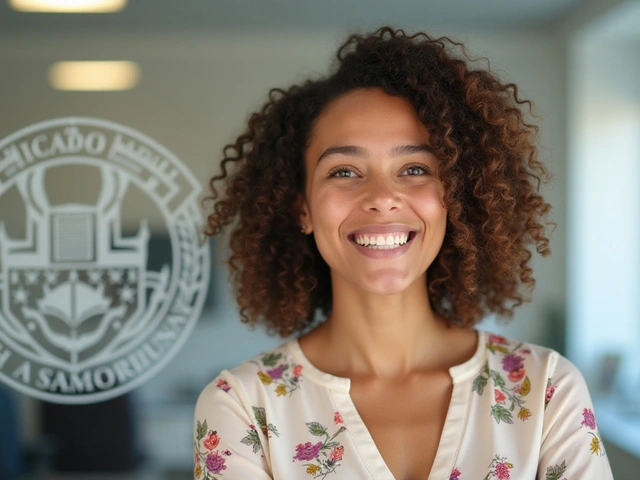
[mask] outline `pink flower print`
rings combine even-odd
[[[294,378],[296,378],[300,377],[303,368],[302,365],[294,365],[292,369],[292,374]]]
[[[449,479],[450,480],[459,480],[461,473],[458,468],[455,468],[451,473]]]
[[[525,355],[527,355],[531,353],[531,350],[527,348],[522,348],[524,349],[520,349],[520,353],[521,353]]]
[[[315,444],[315,445],[310,442],[306,442],[305,444],[298,444],[296,447],[296,454],[292,459],[302,461],[308,461],[313,460],[318,457],[319,452],[323,445],[322,441]]]
[[[584,408],[582,413],[583,417],[583,421],[581,423],[581,427],[586,426],[592,430],[594,430],[597,428],[595,416],[593,411],[589,408]]]
[[[510,480],[510,471],[514,466],[513,464],[507,461],[506,457],[500,457],[499,455],[495,455],[489,467],[490,470],[488,475],[487,475],[484,480],[497,478],[499,480]]]
[[[495,389],[494,392],[495,402],[498,403],[502,403],[505,401],[506,397],[500,390]]]
[[[333,449],[332,449],[329,455],[329,460],[334,463],[338,462],[339,461],[343,458],[344,450],[344,446],[339,446]]]
[[[343,424],[344,422],[342,417],[340,413],[336,411],[334,415],[334,422],[337,424]]]
[[[216,386],[226,392],[228,392],[231,390],[231,386],[229,384],[226,380],[221,378],[222,379],[218,379],[216,383]]]
[[[519,382],[525,375],[525,371],[522,367],[518,370],[509,372],[508,377],[512,382]]]
[[[207,457],[205,461],[206,466],[208,470],[214,474],[220,474],[222,470],[226,470],[226,459],[223,457],[217,452],[210,453]]]
[[[510,469],[507,463],[498,463],[495,468],[495,472],[498,477],[499,480],[510,480],[510,473],[509,471]]]
[[[267,374],[274,380],[281,379],[284,369],[285,364],[282,364],[277,367],[273,369],[267,370]]]
[[[506,342],[506,338],[502,336],[493,334],[490,334],[489,337],[489,341],[490,343],[501,344],[505,344]]]
[[[231,456],[232,454],[233,453],[229,450],[225,450],[221,453],[223,453],[223,455],[227,456]]]
[[[507,354],[502,360],[502,365],[504,370],[508,372],[514,372],[519,370],[523,368],[523,362],[524,358],[520,357],[519,355],[513,354]]]
[[[513,392],[515,394],[519,394],[521,390],[521,385],[519,384],[515,386],[514,385]]]
[[[546,388],[545,401],[545,406],[550,402],[554,394],[556,389],[556,385],[552,385],[549,383]]]

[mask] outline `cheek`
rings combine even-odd
[[[322,257],[330,266],[335,264],[332,260],[335,254],[343,248],[342,241],[345,240],[341,236],[345,233],[343,227],[344,223],[349,217],[352,211],[352,203],[349,199],[349,196],[332,191],[331,194],[323,194],[323,192],[318,192],[313,198],[310,209],[313,228],[313,234],[316,245]]]
[[[317,223],[317,228],[323,230],[330,226],[332,233],[335,233],[336,224],[340,224],[347,216],[353,205],[353,200],[351,195],[346,191],[338,189],[325,190],[327,191],[320,190],[315,193],[312,200],[311,211],[314,222],[314,227]]]
[[[420,195],[416,196],[417,203],[415,203],[417,209],[421,212],[421,216],[435,220],[441,217],[446,219],[447,211],[444,202],[444,194],[442,188],[434,185],[423,190]]]
[[[438,223],[446,223],[447,211],[444,206],[442,202],[438,199],[433,199],[430,203],[426,204],[425,207],[427,211],[427,215],[431,218]]]
[[[330,219],[340,216],[340,212],[347,210],[353,205],[354,199],[354,195],[347,189],[337,188],[330,186],[325,186],[312,191],[309,197],[311,200],[311,212],[316,218]]]

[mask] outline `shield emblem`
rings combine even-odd
[[[113,228],[114,210],[117,204],[108,200],[119,195],[115,183],[106,182],[107,188],[97,205],[72,204],[52,206],[41,195],[32,202],[48,213],[48,221],[28,228],[26,241],[10,239],[4,231],[0,229],[0,260],[2,277],[7,282],[0,298],[0,326],[26,352],[52,365],[77,370],[108,356],[132,340],[136,333],[152,320],[159,304],[158,298],[166,287],[168,279],[168,265],[160,272],[147,272],[149,230],[143,221],[137,234],[129,237],[122,237],[118,228]],[[104,205],[109,205],[112,210],[105,210]],[[31,178],[33,183],[42,178]]]
[[[150,138],[127,127],[99,119],[71,117],[40,122],[0,140],[0,202],[9,199],[9,211],[21,214],[24,205],[24,222],[15,223],[16,216],[12,214],[6,227],[0,220],[0,381],[38,399],[67,404],[89,403],[109,399],[133,389],[162,369],[187,339],[201,313],[208,290],[210,270],[208,245],[202,245],[199,233],[203,220],[198,201],[201,184],[175,155]],[[154,238],[138,213],[143,210],[153,217]]]
[[[93,268],[73,269],[61,265],[59,269],[45,268],[40,269],[12,266],[4,273],[9,282],[3,293],[2,306],[3,316],[14,326],[21,326],[21,331],[29,332],[29,345],[41,355],[44,353],[68,365],[78,365],[97,355],[119,337],[118,333],[131,327],[141,315],[145,307],[144,271],[140,265],[131,265],[125,268],[116,268],[97,265]]]

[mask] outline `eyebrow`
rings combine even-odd
[[[391,151],[391,155],[394,156],[406,155],[418,153],[426,153],[430,154],[435,155],[435,149],[426,144],[416,144],[414,145],[402,145],[394,147]]]
[[[362,147],[347,145],[343,146],[333,146],[326,149],[319,157],[317,163],[318,163],[326,157],[333,155],[339,155],[354,156],[366,156],[366,150]]]
[[[349,156],[366,156],[367,150],[359,146],[346,145],[342,146],[333,146],[326,149],[319,157],[317,163],[318,163],[326,157],[339,154]],[[408,145],[402,145],[396,146],[391,149],[391,156],[395,156],[408,155],[418,153],[426,153],[434,155],[435,151],[433,148],[425,144],[410,144]]]

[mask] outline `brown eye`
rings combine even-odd
[[[403,170],[403,175],[413,176],[420,175],[426,175],[431,173],[427,166],[421,165],[412,165]]]
[[[343,167],[339,167],[331,170],[328,176],[333,177],[346,178],[355,177],[356,175],[353,171],[347,168]]]

